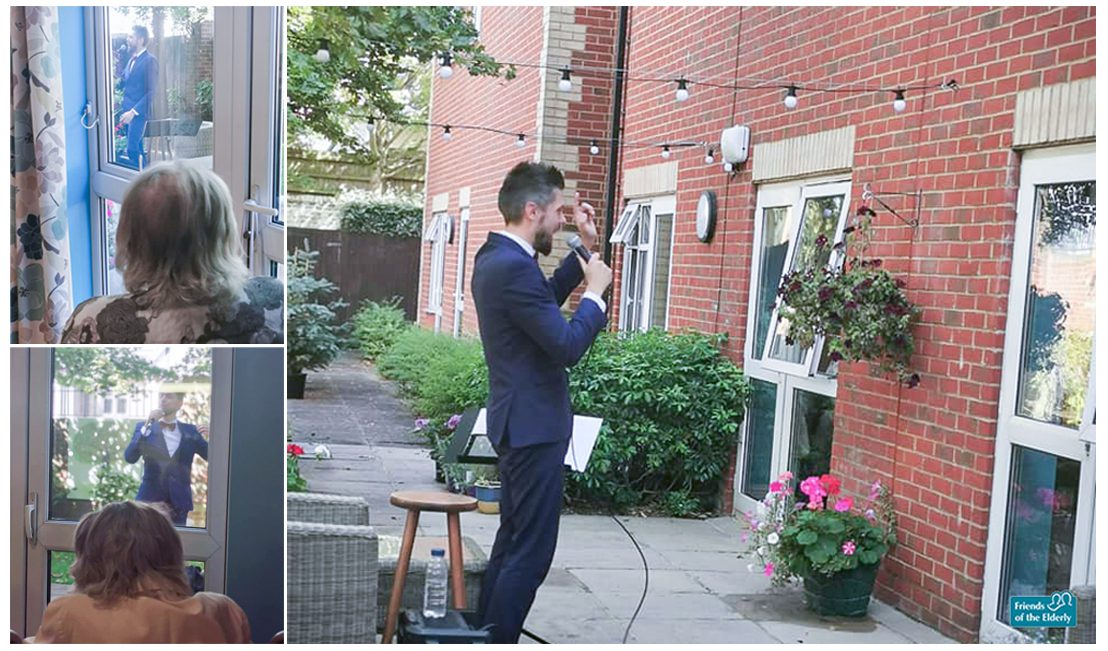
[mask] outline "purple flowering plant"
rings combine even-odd
[[[810,348],[818,337],[824,337],[831,361],[867,361],[876,363],[883,372],[894,373],[899,381],[910,387],[918,386],[920,376],[911,370],[910,361],[915,349],[913,329],[919,318],[920,309],[909,301],[905,293],[906,284],[883,268],[881,259],[864,257],[870,241],[870,225],[874,212],[864,206],[858,210],[855,224],[847,230],[853,237],[849,246],[845,240],[832,245],[823,234],[814,241],[817,249],[835,259],[838,254],[849,254],[845,264],[815,269],[801,269],[783,275],[778,291],[781,300],[780,315],[788,324],[787,343]]]
[[[828,576],[860,566],[877,564],[895,542],[895,514],[888,489],[879,480],[873,483],[867,500],[859,506],[852,497],[841,495],[841,481],[832,475],[812,476],[800,482],[799,488],[808,501],[797,500],[792,473],[786,472],[770,483],[768,493],[752,512],[744,514],[748,531],[743,538],[748,544],[747,555],[753,559],[750,568],[770,578],[773,585],[782,586],[795,579],[821,574]]]

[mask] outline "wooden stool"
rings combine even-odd
[[[472,497],[445,492],[425,491],[396,491],[390,497],[390,503],[408,511],[382,641],[385,645],[390,643],[397,626],[399,611],[421,511],[443,512],[447,514],[450,576],[450,589],[453,594],[453,608],[462,611],[466,606],[462,544],[459,512],[477,510],[477,500]]]

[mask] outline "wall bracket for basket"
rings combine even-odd
[[[910,193],[898,192],[880,192],[874,191],[869,183],[866,183],[863,188],[862,199],[863,205],[868,207],[870,201],[874,201],[887,211],[891,213],[907,225],[913,228],[918,228],[920,221],[920,212],[922,201],[922,190]],[[915,215],[908,219],[903,216],[881,199],[882,196],[896,196],[911,197],[915,199],[914,210]]]

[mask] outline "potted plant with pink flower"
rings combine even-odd
[[[784,585],[795,579],[803,579],[806,605],[818,614],[859,617],[866,614],[880,562],[895,542],[895,516],[888,491],[879,481],[872,484],[868,499],[859,506],[852,497],[841,495],[841,480],[832,475],[812,476],[800,481],[799,490],[808,500],[798,499],[792,485],[792,473],[785,473],[770,484],[768,493],[753,513],[746,515],[749,531],[750,549],[760,561],[760,569],[776,586]]]

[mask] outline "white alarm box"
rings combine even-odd
[[[750,127],[741,125],[737,125],[726,129],[721,132],[720,149],[724,161],[734,164],[739,164],[745,162],[749,156],[750,134]]]

